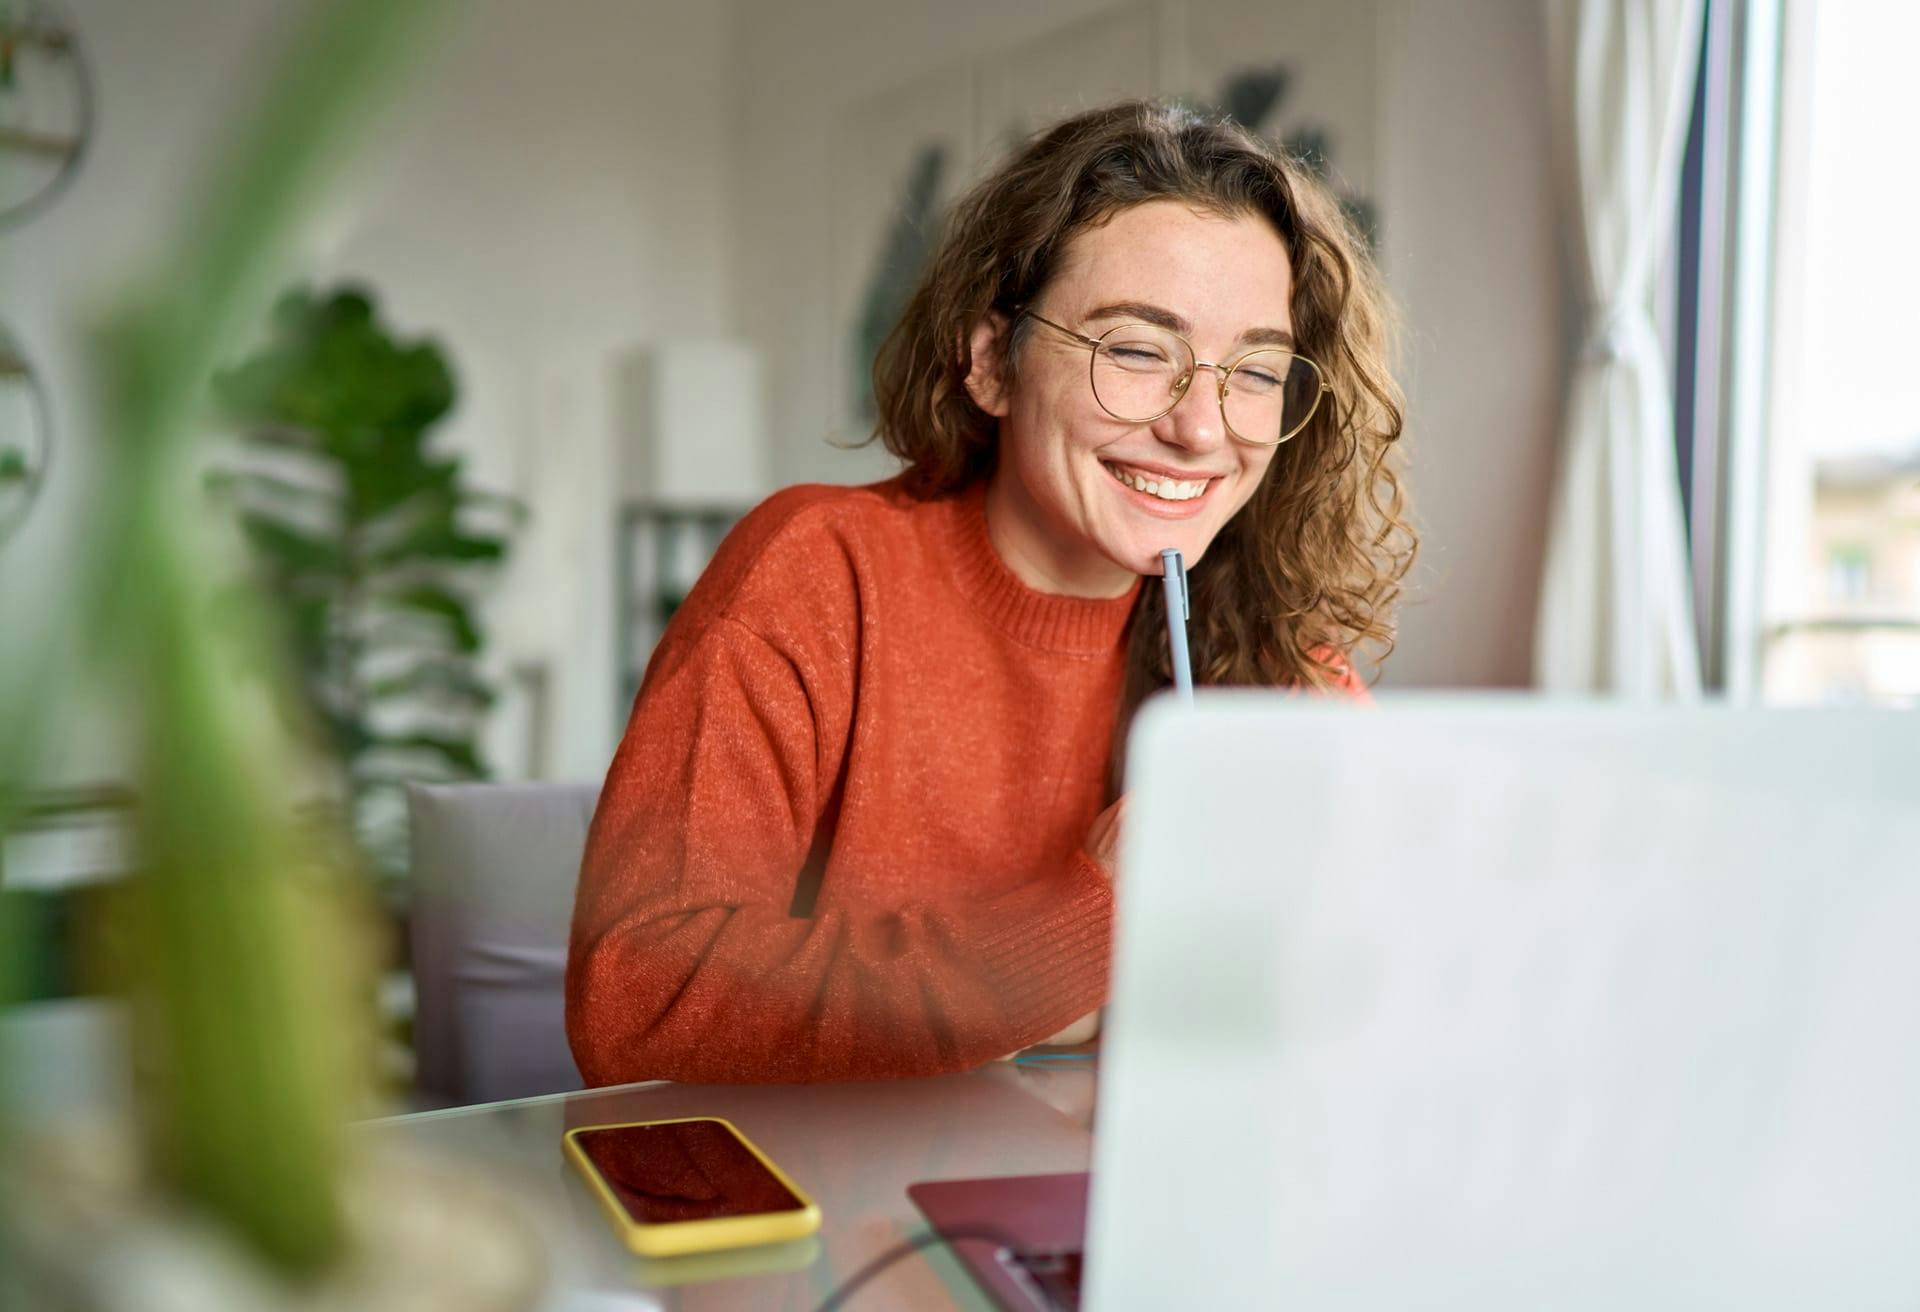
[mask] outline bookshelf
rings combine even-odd
[[[724,538],[750,507],[744,503],[712,502],[708,503],[631,499],[620,506],[616,547],[617,615],[616,705],[623,721],[634,700],[647,662],[666,625],[694,585]]]

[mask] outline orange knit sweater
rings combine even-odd
[[[918,502],[895,481],[862,488],[796,487],[770,497],[730,534],[656,649],[598,804],[579,881],[567,978],[567,1027],[574,1055],[589,1086],[660,1077],[688,1081],[800,1081],[908,1076],[966,1069],[1045,1038],[1104,1002],[1113,905],[1109,879],[1081,847],[1104,798],[1126,623],[1138,589],[1111,601],[1070,598],[1030,590],[1005,567],[987,538],[982,491]]]

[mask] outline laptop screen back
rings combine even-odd
[[[1409,1307],[1915,1306],[1920,1287],[1920,950],[1920,717],[1899,713],[1624,709],[1490,698],[1385,699],[1374,711],[1258,694],[1218,694],[1191,710],[1150,707],[1131,742],[1115,995],[1106,1022],[1089,1248],[1089,1304],[1103,1309],[1166,1306],[1203,1292],[1217,1306]]]

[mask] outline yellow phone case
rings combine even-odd
[[[820,1211],[813,1200],[732,1123],[719,1117],[683,1117],[656,1121],[628,1122],[574,1127],[563,1134],[563,1150],[579,1170],[629,1250],[646,1257],[666,1257],[791,1240],[817,1233],[821,1223]],[[707,1120],[725,1127],[803,1206],[782,1212],[652,1224],[635,1222],[577,1140],[580,1135],[601,1130],[688,1123]]]

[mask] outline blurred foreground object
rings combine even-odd
[[[407,1312],[428,1308],[465,1312],[508,1312],[533,1306],[542,1291],[545,1258],[535,1237],[500,1188],[477,1168],[389,1147],[360,1159],[339,1183],[344,1242],[342,1258],[321,1283],[289,1284],[253,1260],[218,1227],[173,1206],[153,1189],[135,1140],[114,1123],[78,1121],[26,1143],[14,1165],[20,1205],[9,1199],[8,1220],[29,1270],[9,1274],[24,1281],[25,1307],[128,1309],[155,1312],[243,1309],[248,1312]]]
[[[132,294],[92,341],[105,454],[82,508],[78,662],[57,663],[52,640],[33,650],[35,668],[0,672],[0,825],[10,826],[61,717],[83,699],[103,701],[122,717],[134,756],[136,876],[126,931],[138,1105],[132,1122],[59,1135],[0,1125],[10,1177],[0,1183],[1,1296],[22,1295],[35,1307],[252,1307],[525,1305],[538,1263],[530,1256],[484,1301],[449,1261],[444,1285],[420,1286],[418,1269],[383,1266],[356,1209],[382,1208],[381,1232],[422,1188],[436,1196],[436,1225],[473,1232],[438,1248],[497,1242],[497,1220],[474,1188],[371,1184],[373,1165],[349,1162],[344,1123],[365,1075],[369,1028],[352,1006],[354,975],[367,969],[343,835],[316,836],[292,814],[303,758],[236,671],[285,677],[254,598],[216,609],[211,584],[225,572],[195,489],[207,380],[240,325],[254,316],[282,248],[323,169],[432,6],[424,0],[338,0],[308,7],[258,113],[235,116],[246,126],[154,285]],[[70,1188],[66,1224],[37,1225],[60,1181]],[[145,1277],[117,1285],[116,1271]]]

